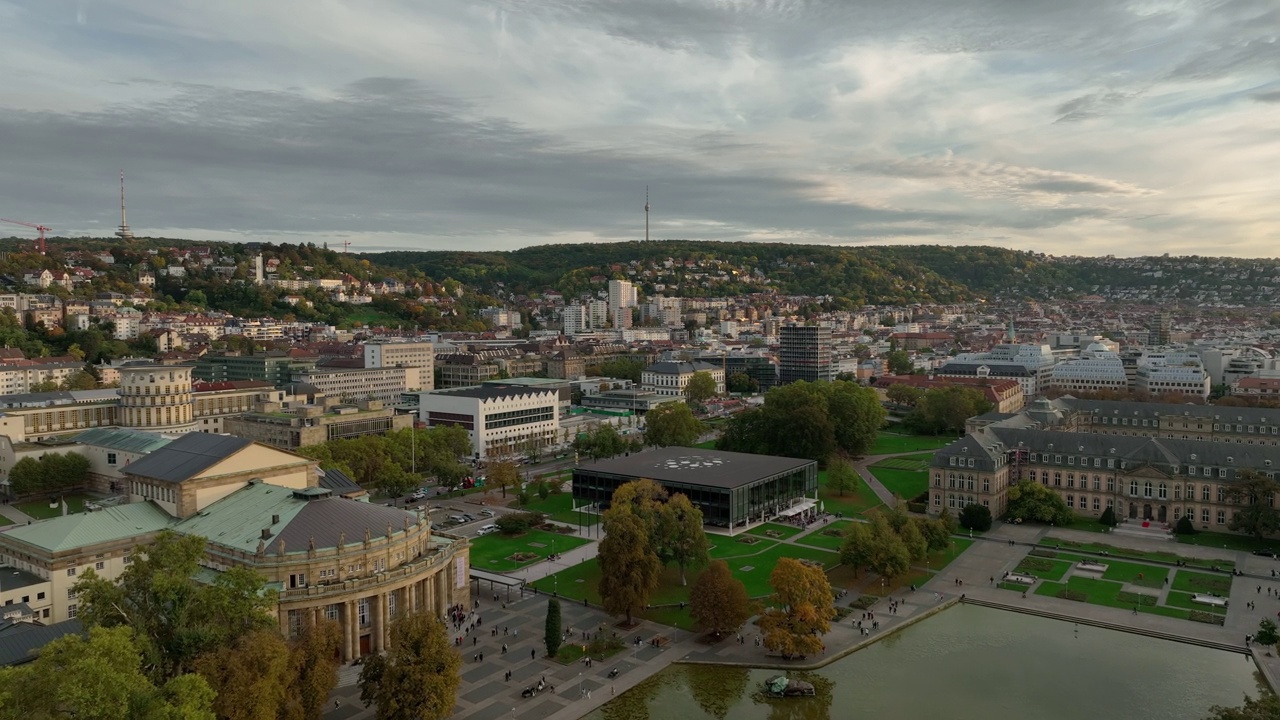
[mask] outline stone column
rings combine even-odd
[[[381,593],[370,597],[371,625],[371,648],[374,653],[379,653],[384,649],[383,644],[385,620],[385,595]]]
[[[343,663],[350,663],[354,658],[354,652],[351,640],[351,631],[350,629],[352,621],[351,608],[351,602],[347,601],[342,604],[339,610],[339,621],[342,631],[342,657]]]
[[[361,657],[359,641],[360,631],[358,609],[356,599],[347,603],[349,619],[348,631],[350,636],[350,641],[353,660]]]

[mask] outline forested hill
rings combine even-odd
[[[718,296],[773,290],[784,294],[843,296],[855,303],[957,302],[985,298],[1068,298],[1097,293],[1109,298],[1141,298],[1250,303],[1265,299],[1280,285],[1280,265],[1276,260],[1196,257],[1059,257],[987,246],[837,246],[669,240],[665,241],[535,246],[508,252],[387,252],[363,256],[379,265],[417,270],[435,278],[448,277],[502,294],[527,294],[556,289],[569,295],[600,288],[591,277],[630,279],[651,293],[660,284],[667,295]]]

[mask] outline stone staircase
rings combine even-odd
[[[337,687],[347,687],[356,686],[362,666],[349,664],[340,666],[338,672]]]
[[[1156,522],[1151,522],[1149,526],[1144,528],[1140,521],[1128,521],[1120,524],[1111,529],[1111,533],[1133,537],[1137,537],[1156,540],[1163,540],[1174,541],[1175,537],[1172,532],[1161,524]]]

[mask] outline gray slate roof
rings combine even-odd
[[[758,480],[797,470],[807,465],[817,465],[813,460],[695,448],[677,447],[664,447],[579,465],[583,471],[652,479],[660,483],[667,482],[721,488],[734,488],[749,484]]]
[[[339,493],[364,489],[343,472],[337,469],[326,469],[321,471],[321,476],[319,482],[320,487]]]
[[[0,666],[9,666],[29,662],[35,659],[35,652],[48,643],[65,635],[84,632],[80,620],[73,619],[47,626],[24,622],[12,623],[0,627]]]
[[[700,361],[688,362],[666,361],[660,361],[644,368],[644,372],[650,372],[671,375],[680,375],[703,371],[710,371],[721,370],[722,368]]]
[[[234,453],[252,444],[250,440],[232,436],[193,432],[185,435],[128,466],[127,474],[173,482],[182,482],[200,473]]]
[[[283,539],[287,548],[301,549],[308,548],[313,537],[317,549],[337,547],[344,534],[346,544],[362,542],[367,528],[372,537],[384,536],[389,524],[395,533],[403,532],[406,518],[412,527],[417,521],[416,514],[382,505],[333,497],[307,502],[271,542]]]

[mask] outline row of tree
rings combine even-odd
[[[929,553],[946,549],[951,542],[950,537],[955,528],[955,520],[946,510],[939,518],[931,519],[911,516],[900,503],[896,508],[875,514],[870,523],[853,523],[847,530],[841,546],[841,561],[853,568],[856,573],[864,568],[886,578],[892,579],[909,572],[912,562],[923,560]]]
[[[471,473],[471,469],[459,459],[470,455],[472,447],[467,431],[459,426],[438,426],[428,429],[405,429],[381,435],[366,435],[355,438],[331,440],[321,444],[302,448],[297,452],[320,462],[322,468],[332,468],[340,470],[364,487],[381,489],[392,495],[402,494],[420,485],[424,475],[434,476],[440,485],[450,488],[456,487]]]
[[[84,456],[74,452],[58,453],[50,452],[38,458],[26,457],[16,463],[10,473],[10,490],[13,495],[21,497],[45,494],[54,494],[76,489],[84,488],[87,483],[91,462]]]
[[[864,455],[873,443],[886,415],[875,392],[854,382],[839,381],[797,382],[773,388],[764,397],[764,406],[737,414],[726,423],[717,447],[722,450],[813,459],[824,463],[837,451],[850,456]]]

